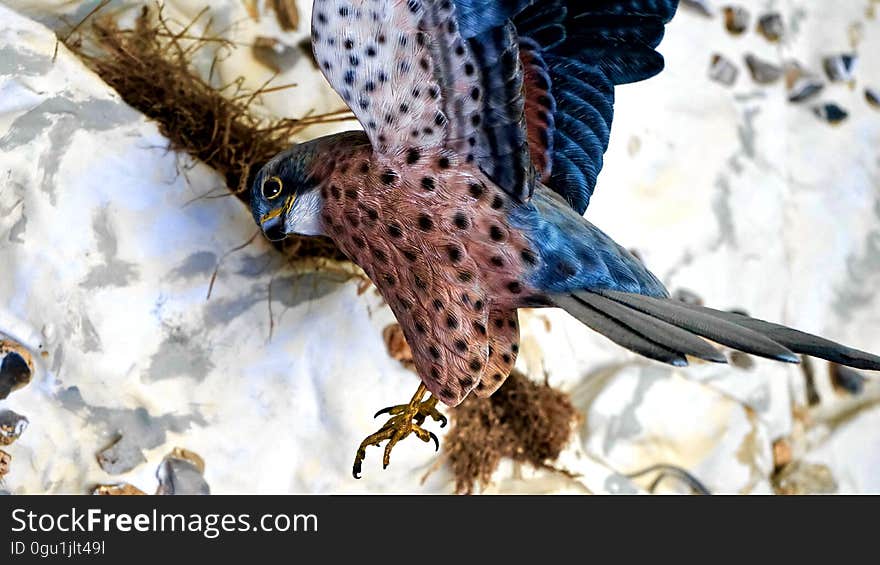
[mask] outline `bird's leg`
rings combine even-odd
[[[435,434],[420,427],[428,417],[440,422],[442,428],[447,424],[447,418],[436,409],[437,399],[431,395],[427,400],[422,400],[428,391],[422,382],[409,403],[385,408],[377,412],[374,418],[386,413],[390,416],[389,420],[376,432],[367,437],[360,445],[357,451],[353,467],[353,474],[354,478],[360,478],[362,462],[365,458],[367,447],[371,445],[379,446],[381,442],[387,440],[383,458],[383,469],[389,465],[391,451],[397,443],[411,434],[415,434],[420,439],[425,442],[435,441],[435,449],[439,449],[439,440]]]

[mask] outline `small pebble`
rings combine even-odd
[[[775,12],[761,16],[758,21],[758,32],[762,35],[769,41],[776,42],[780,40],[784,34],[784,23],[781,14]]]
[[[32,378],[33,368],[32,359],[29,352],[22,346],[9,338],[0,340],[0,399],[6,399],[10,393],[27,385]]]
[[[714,8],[709,4],[708,0],[682,0],[682,5],[706,17],[713,17],[715,13]]]
[[[793,461],[772,477],[772,484],[776,494],[789,495],[822,494],[832,494],[838,492],[838,484],[831,470],[827,465],[810,463],[802,461]]]
[[[754,361],[752,356],[740,351],[733,351],[730,355],[730,364],[740,369],[749,370],[754,367]]]
[[[784,438],[780,438],[773,443],[773,450],[774,468],[778,471],[793,461],[793,457],[792,448],[790,442]]]
[[[773,64],[760,59],[752,54],[747,54],[745,58],[746,64],[751,74],[754,81],[760,84],[771,84],[776,82],[783,76],[783,69],[779,66]]]
[[[804,102],[817,96],[824,88],[824,83],[814,75],[806,72],[796,63],[789,63],[786,67],[785,71],[786,83],[788,90],[788,98],[789,102],[796,103]]]
[[[92,492],[93,495],[111,496],[118,496],[145,495],[146,493],[128,483],[116,483],[118,484],[104,485],[98,485]]]
[[[299,27],[300,19],[299,11],[295,0],[269,0],[266,4],[274,10],[276,15],[277,20],[281,28],[286,31],[293,31]]]
[[[261,36],[256,38],[252,46],[252,52],[255,59],[262,64],[274,72],[279,73],[289,70],[301,59],[302,51],[298,48],[287,45],[274,38]]]
[[[192,452],[188,452],[176,450],[165,457],[157,470],[156,476],[159,481],[159,485],[156,495],[210,495],[210,488],[203,476],[203,463],[200,457],[196,460],[191,457]]]
[[[204,473],[205,467],[204,459],[196,453],[185,448],[175,447],[172,451],[169,456],[188,461],[196,467],[200,473]]]
[[[865,97],[868,103],[875,108],[880,109],[880,92],[871,88],[865,88]]]
[[[733,63],[720,54],[715,54],[712,58],[709,73],[710,79],[726,86],[732,86],[736,81],[739,71]]]
[[[0,449],[0,478],[4,477],[9,471],[12,459],[12,456],[8,453]]]
[[[850,394],[857,395],[863,393],[865,382],[865,376],[858,371],[854,369],[834,363],[829,363],[829,375],[833,384],[836,389]]]
[[[820,81],[806,77],[796,82],[789,93],[789,101],[793,103],[799,103],[811,99],[820,93],[824,87],[824,86]]]
[[[0,413],[0,445],[6,446],[11,444],[19,438],[26,429],[29,423],[27,418],[11,410],[2,410]]]
[[[749,28],[750,17],[749,13],[745,8],[734,6],[728,6],[724,8],[724,15],[725,27],[731,34],[740,35],[744,33]]]
[[[838,105],[834,103],[826,103],[814,107],[813,110],[814,114],[821,119],[833,125],[840,124],[848,118],[849,113]]]
[[[851,82],[854,78],[854,73],[858,57],[854,54],[839,54],[824,58],[823,65],[825,72],[831,82]]]

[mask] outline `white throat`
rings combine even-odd
[[[285,232],[289,234],[298,234],[308,236],[314,236],[325,235],[321,225],[320,215],[323,205],[323,201],[318,190],[312,189],[298,196],[292,208],[287,215],[285,225]]]

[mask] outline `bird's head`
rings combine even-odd
[[[316,190],[318,183],[312,174],[314,161],[317,154],[315,143],[311,142],[297,145],[281,153],[265,164],[256,177],[251,189],[251,208],[255,220],[269,240],[278,241],[291,234],[312,235],[323,235],[320,219],[321,208],[323,204],[320,192]]]

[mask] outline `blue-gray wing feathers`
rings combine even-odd
[[[662,56],[655,50],[663,37],[665,25],[675,13],[679,0],[593,0],[588,2],[572,0],[456,0],[461,35],[475,46],[491,35],[491,30],[512,20],[520,37],[529,39],[529,49],[537,43],[542,64],[546,66],[554,112],[552,123],[546,129],[546,135],[550,136],[550,176],[544,183],[564,197],[574,209],[582,214],[589,203],[609,140],[614,98],[614,86],[646,79],[660,72],[664,65]]]

